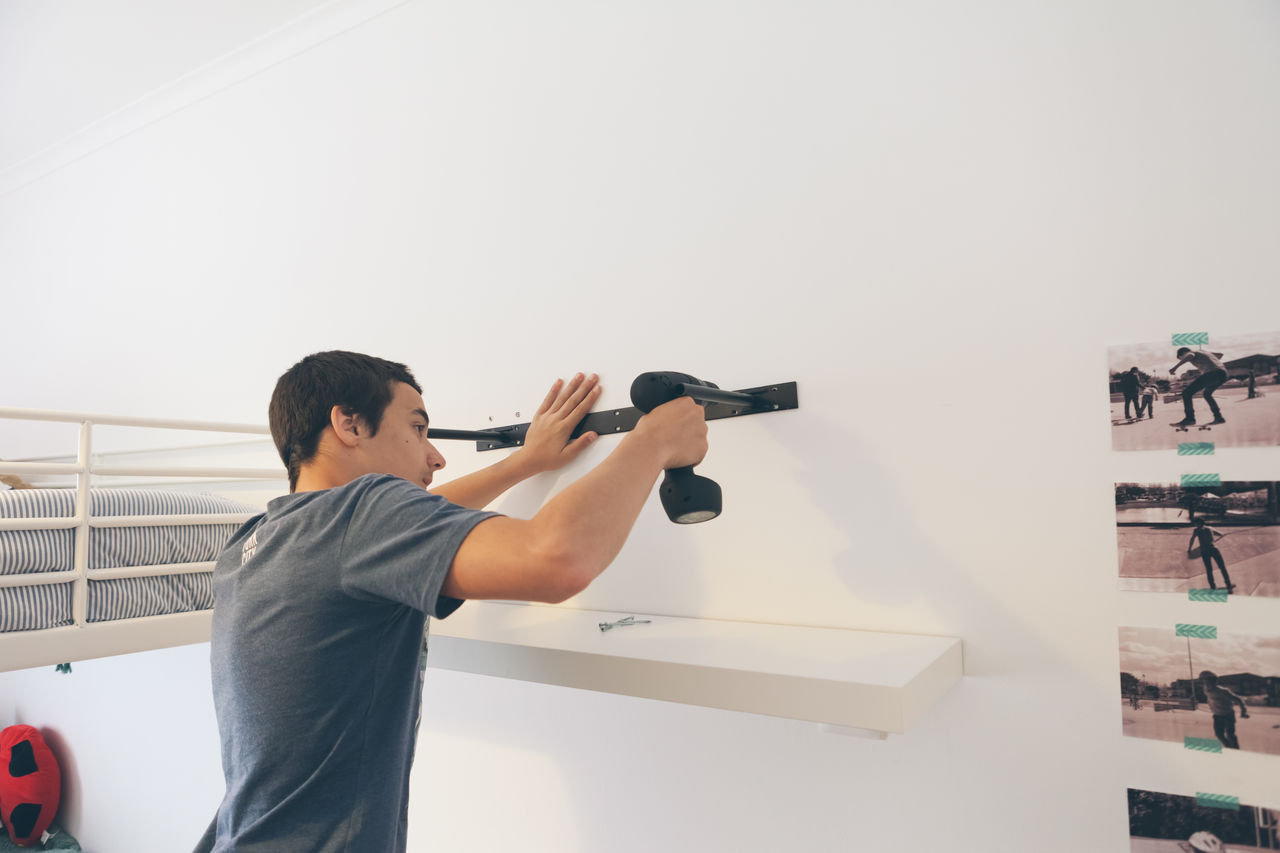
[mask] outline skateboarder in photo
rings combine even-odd
[[[1220,685],[1216,674],[1207,670],[1200,673],[1200,677],[1208,704],[1213,717],[1215,735],[1225,748],[1240,749],[1235,731],[1236,719],[1233,706],[1240,705],[1240,719],[1247,719],[1249,715],[1243,699],[1228,689]]]
[[[1194,550],[1198,541],[1199,549],[1199,555],[1203,561],[1210,589],[1216,589],[1213,572],[1212,562],[1216,561],[1223,578],[1225,587],[1229,592],[1235,588],[1228,575],[1223,557],[1220,551],[1216,546],[1216,541],[1224,536],[1221,532],[1208,526],[1202,518],[1193,520],[1194,527],[1188,546],[1188,556],[1194,556]]]
[[[1141,421],[1145,409],[1148,419],[1154,419],[1154,403],[1158,396],[1158,390],[1153,382],[1149,382],[1141,388],[1139,399],[1140,399],[1137,418]]]
[[[1212,393],[1228,379],[1228,373],[1218,354],[1205,351],[1194,351],[1187,347],[1183,347],[1177,350],[1179,361],[1168,371],[1172,375],[1184,364],[1190,362],[1201,372],[1182,392],[1186,418],[1173,426],[1184,427],[1197,424],[1193,404],[1193,396],[1200,391],[1214,416],[1213,424],[1221,424],[1226,422]]]
[[[1134,366],[1128,371],[1120,375],[1119,382],[1120,388],[1124,398],[1124,416],[1126,420],[1141,418],[1142,406],[1139,395],[1141,380],[1138,367]],[[1136,414],[1131,416],[1130,411],[1131,403]]]

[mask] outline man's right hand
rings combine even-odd
[[[687,467],[700,463],[708,452],[707,427],[704,408],[690,397],[679,397],[655,408],[640,419],[634,431],[637,440],[653,444],[664,469]]]

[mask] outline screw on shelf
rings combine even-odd
[[[633,616],[629,616],[613,622],[602,622],[597,624],[601,632],[605,632],[615,627],[651,623],[652,620],[642,619],[637,619]]]

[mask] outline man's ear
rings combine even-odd
[[[362,426],[359,415],[352,411],[346,410],[341,406],[334,405],[330,413],[330,424],[338,440],[347,447],[353,447],[357,445],[360,439],[360,430]]]

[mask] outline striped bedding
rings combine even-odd
[[[238,523],[90,529],[89,536],[89,569],[212,561],[240,524]],[[88,581],[88,622],[97,622],[206,609],[212,606],[211,573],[207,571],[187,574]],[[257,514],[260,508],[211,495],[176,491],[102,488],[90,490],[92,516],[178,515],[226,513]],[[0,531],[0,576],[73,570],[75,530],[38,530],[30,531]],[[72,583],[68,583],[0,588],[0,632],[19,631],[72,625]],[[0,490],[0,518],[50,518],[75,516],[75,490],[69,489]]]

